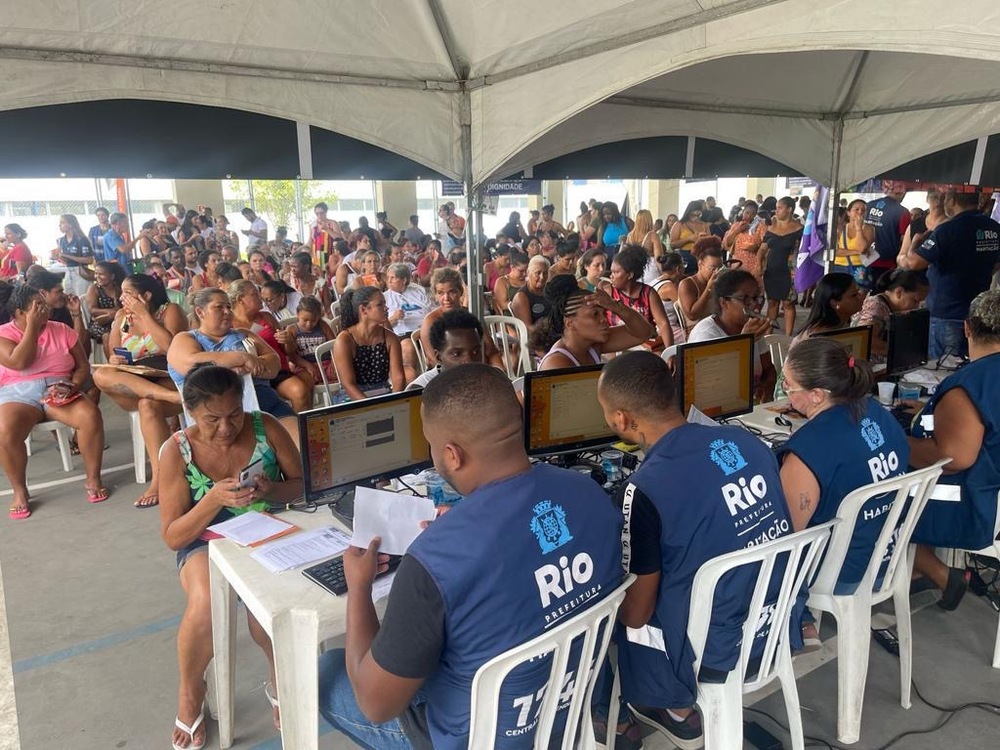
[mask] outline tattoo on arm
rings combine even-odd
[[[809,510],[812,506],[812,500],[808,493],[799,493],[799,507],[801,511]]]

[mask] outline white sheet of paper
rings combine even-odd
[[[242,546],[251,545],[287,530],[292,524],[259,512],[252,510],[207,528]]]
[[[389,595],[396,573],[394,570],[393,572],[379,578],[376,578],[372,586],[372,602],[376,603]]]
[[[336,555],[346,550],[350,542],[348,534],[336,528],[322,528],[296,533],[268,543],[251,553],[251,558],[255,559],[271,572],[282,572]]]
[[[359,486],[355,492],[354,515],[354,529],[351,545],[365,549],[376,536],[381,538],[380,551],[385,554],[402,555],[421,531],[420,522],[434,520],[436,514],[433,501],[426,497],[393,493]]]
[[[691,404],[687,418],[688,423],[698,424],[711,427],[719,426],[719,423],[710,417],[693,405]]]

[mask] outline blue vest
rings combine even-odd
[[[688,707],[695,702],[696,682],[693,667],[694,654],[686,636],[693,578],[703,563],[718,556],[790,534],[791,526],[774,455],[760,440],[743,429],[686,424],[667,433],[651,448],[630,482],[652,501],[660,517],[662,567],[655,613],[645,628],[627,629],[619,640],[619,660],[624,698],[636,704],[672,708]],[[738,659],[743,623],[750,601],[755,571],[741,571],[725,576],[719,583],[702,667],[723,672],[731,670]],[[758,632],[753,653],[759,655],[771,623],[766,622]],[[630,520],[628,496],[623,507],[627,524]]]
[[[521,475],[477,489],[420,535],[407,552],[422,564],[438,586],[445,609],[445,644],[438,670],[426,681],[421,691],[427,701],[427,718],[433,746],[438,749],[467,748],[471,689],[474,674],[486,661],[559,625],[614,589],[622,579],[620,535],[622,516],[595,482],[581,474],[540,463]],[[547,657],[515,670],[503,684],[496,748],[531,748],[541,702],[536,696],[552,665]]]
[[[218,341],[214,340],[198,330],[187,331],[196,340],[203,351],[212,352],[246,351],[243,342],[246,337],[242,332],[231,331]],[[168,363],[168,373],[179,391],[183,393],[183,388],[185,377]],[[267,384],[268,380],[263,380],[262,383]],[[257,378],[253,382],[258,383]]]
[[[985,427],[982,446],[974,464],[961,472],[941,475],[937,485],[951,485],[960,487],[960,502],[930,499],[913,533],[913,541],[938,546],[975,550],[991,545],[995,528],[1000,486],[1000,385],[1000,354],[991,354],[968,364],[945,379],[938,387],[922,413],[933,414],[935,406],[945,393],[957,387],[962,388],[974,404]],[[922,429],[914,428],[914,437],[923,437]]]
[[[856,488],[906,473],[909,459],[909,446],[904,431],[890,413],[873,398],[868,397],[861,420],[855,421],[848,406],[842,405],[834,406],[818,414],[795,432],[779,452],[779,461],[788,453],[796,455],[812,472],[820,486],[820,499],[809,525],[816,526],[836,518],[843,498]],[[867,501],[858,517],[851,545],[838,578],[837,594],[853,593],[864,573],[881,530],[892,498],[881,495]],[[886,555],[894,549],[891,543]]]

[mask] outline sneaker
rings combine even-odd
[[[642,731],[629,711],[625,709],[624,714],[619,717],[619,727],[623,724],[628,724],[625,730],[618,729],[616,733],[614,750],[641,750],[643,746],[642,741]],[[596,741],[602,745],[607,735],[607,715],[602,716],[595,712],[593,719],[593,725]]]
[[[649,726],[663,734],[675,745],[682,750],[699,750],[704,747],[704,741],[700,715],[694,710],[684,721],[677,721],[670,716],[666,709],[628,705],[637,720]]]

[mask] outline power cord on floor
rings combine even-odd
[[[876,750],[888,750],[906,737],[929,734],[939,731],[955,716],[962,711],[973,708],[983,710],[995,716],[1000,716],[1000,705],[981,701],[964,703],[953,707],[947,707],[939,705],[925,698],[914,680],[913,685],[914,691],[919,699],[928,706],[945,714],[932,727],[914,730],[908,730],[895,736]],[[830,750],[859,750],[855,748],[844,748],[821,738],[804,736],[806,747],[821,747]],[[756,708],[746,707],[746,711],[762,715],[784,731],[789,732],[788,727],[768,713]]]

